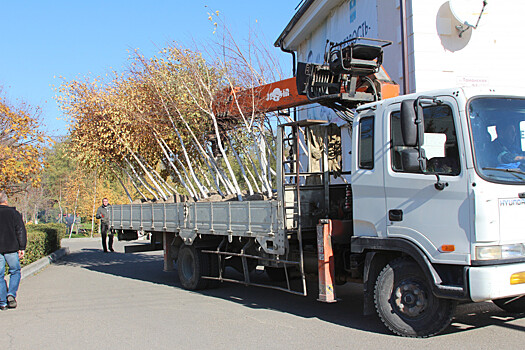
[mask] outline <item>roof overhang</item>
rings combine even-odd
[[[280,35],[274,44],[274,46],[293,51],[297,51],[299,46],[320,24],[324,22],[330,13],[335,7],[340,5],[344,0],[306,0],[299,9]]]

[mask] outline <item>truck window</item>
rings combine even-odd
[[[374,147],[373,143],[374,139],[374,117],[365,117],[360,120],[359,129],[359,168],[366,169],[373,169],[374,165]]]
[[[423,149],[425,150],[426,166],[426,173],[434,173],[442,175],[457,175],[460,173],[459,152],[457,142],[457,138],[451,108],[445,104],[438,106],[429,106],[424,108],[425,131]],[[400,121],[400,112],[396,111],[391,114],[391,155],[392,169],[397,172],[405,172],[402,165],[401,158],[401,151],[407,148],[403,143]]]

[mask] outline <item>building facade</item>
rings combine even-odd
[[[525,2],[521,0],[489,1],[473,0],[305,0],[275,43],[284,50],[294,52],[298,62],[323,63],[326,41],[338,42],[354,37],[368,37],[392,41],[392,45],[385,48],[383,66],[393,80],[400,85],[402,94],[458,86],[507,87],[520,87],[525,74],[518,63],[525,49],[520,43],[522,33],[519,25],[522,13],[525,13]],[[320,107],[305,109],[299,113],[299,119],[311,118],[332,120],[336,118],[329,109]],[[465,25],[465,21],[476,28]]]

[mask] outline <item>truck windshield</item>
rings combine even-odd
[[[516,183],[525,184],[525,99],[513,98],[487,98],[475,98],[470,102],[468,107],[476,168],[479,175],[490,181],[504,183]]]

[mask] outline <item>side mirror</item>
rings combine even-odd
[[[412,147],[414,148],[403,151],[401,155],[404,169],[411,172],[417,171],[426,172],[426,161],[424,149],[422,147],[424,143],[424,114],[421,99],[427,99],[427,97],[420,96],[417,100],[402,100],[400,114],[401,129],[404,146]]]
[[[401,104],[401,120],[400,118],[402,136],[404,145],[410,147],[422,146],[424,141],[424,126],[423,109],[417,100],[404,100]]]
[[[421,150],[421,157],[419,150],[414,148],[408,148],[410,149],[405,149],[401,151],[401,163],[404,171],[409,172],[420,172],[418,171],[426,172],[426,163],[425,154],[424,150]]]

